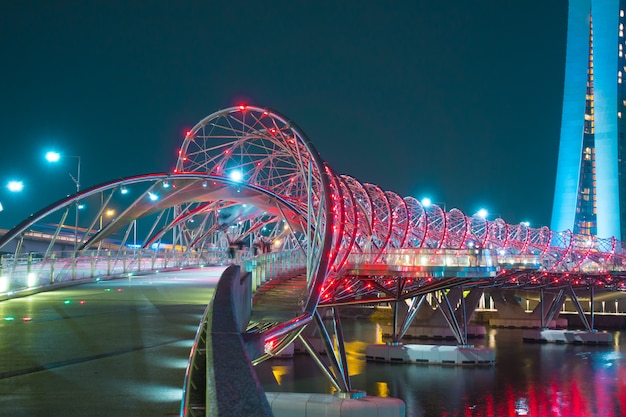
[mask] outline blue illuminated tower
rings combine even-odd
[[[626,72],[624,25],[625,0],[569,0],[565,77],[560,143],[551,229],[556,231],[571,230],[575,233],[609,237],[614,236],[621,240],[626,237],[626,178],[625,139],[626,97],[622,81]]]

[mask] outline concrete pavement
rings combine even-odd
[[[178,415],[185,371],[192,343],[200,320],[223,268],[207,268],[200,270],[171,272],[117,280],[102,281],[0,302],[0,416],[122,416],[145,417]]]

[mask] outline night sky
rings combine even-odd
[[[567,20],[567,1],[525,2],[517,0],[437,1],[413,0],[389,2],[359,1],[47,1],[3,0],[0,15],[0,161],[1,201],[0,227],[9,228],[33,212],[76,190],[68,173],[77,171],[76,158],[52,166],[42,157],[49,148],[82,158],[82,188],[123,176],[172,170],[184,133],[203,117],[220,109],[243,103],[273,108],[298,124],[333,170],[405,196],[426,197],[471,214],[483,207],[512,223],[529,220],[534,228],[550,223],[559,138]],[[11,194],[4,186],[9,179],[23,179],[26,188],[19,194]]]

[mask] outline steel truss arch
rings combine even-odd
[[[293,329],[311,320],[318,305],[338,305],[366,299],[369,294],[381,294],[386,298],[415,296],[449,287],[456,281],[446,277],[429,282],[420,276],[400,284],[381,275],[364,278],[344,275],[347,263],[354,259],[363,264],[423,262],[431,264],[459,251],[480,248],[494,256],[534,256],[541,260],[540,272],[547,277],[557,274],[591,275],[589,271],[601,271],[605,278],[591,281],[609,282],[605,276],[626,271],[626,253],[621,242],[614,239],[597,239],[573,234],[569,231],[555,232],[546,227],[533,228],[525,224],[508,224],[502,219],[488,220],[475,215],[467,216],[459,209],[446,210],[435,204],[425,207],[413,197],[403,197],[370,183],[362,183],[351,176],[338,174],[325,164],[308,138],[293,122],[273,110],[250,106],[239,106],[217,111],[198,122],[183,138],[174,172],[142,175],[111,181],[58,201],[25,220],[0,239],[0,248],[45,221],[58,226],[50,232],[54,239],[69,242],[76,232],[75,255],[101,246],[113,239],[124,245],[139,232],[142,249],[166,242],[187,251],[203,251],[210,247],[223,248],[233,241],[246,241],[251,247],[257,241],[276,244],[275,249],[294,249],[307,254],[307,298],[300,318],[273,327],[274,334],[287,339],[297,336]],[[69,211],[86,201],[87,211],[80,213],[80,227],[72,229]],[[498,278],[479,285],[495,285],[521,275],[507,270]],[[136,188],[130,201],[120,202],[122,189]],[[116,215],[108,219],[106,209],[116,205]],[[143,228],[136,222],[151,219],[149,225]]]

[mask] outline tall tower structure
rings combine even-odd
[[[626,131],[626,92],[624,88],[626,81],[626,41],[624,23],[626,0],[569,0],[565,75],[560,144],[551,228],[556,231],[570,230],[578,234],[594,235],[605,238],[614,236],[622,241],[626,236]]]

